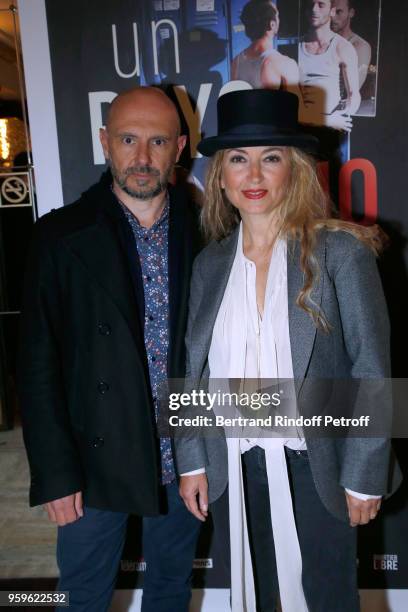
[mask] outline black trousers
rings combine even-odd
[[[321,502],[313,481],[308,458],[307,451],[294,451],[286,448],[286,455],[293,499],[295,518],[302,558],[302,581],[309,612],[360,612],[357,584],[356,549],[356,529],[332,516]],[[249,534],[254,573],[258,612],[275,612],[279,590],[276,565],[264,451],[259,447],[255,447],[242,455]],[[294,610],[284,610],[284,612],[297,612]]]

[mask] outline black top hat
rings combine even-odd
[[[218,135],[202,139],[197,147],[200,153],[206,156],[212,156],[217,150],[243,147],[269,145],[292,146],[314,153],[317,151],[319,141],[315,136],[302,132],[302,127],[298,122],[298,99],[295,94],[281,90],[259,89],[233,91],[225,94],[218,99],[217,107],[218,123]]]

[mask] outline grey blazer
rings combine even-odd
[[[299,264],[300,249],[298,243],[289,243],[287,265],[289,328],[294,375],[295,379],[306,381],[308,377],[337,379],[352,378],[390,378],[389,327],[387,311],[375,258],[366,246],[349,234],[342,231],[332,232],[320,230],[315,253],[321,271],[312,294],[314,302],[320,305],[331,326],[331,331],[326,333],[317,329],[310,316],[296,304],[296,298],[303,284],[303,276]],[[342,520],[349,520],[343,488],[375,495],[382,495],[392,492],[399,485],[401,478],[399,469],[391,455],[390,442],[383,438],[309,438],[307,442],[308,454],[315,485],[322,501],[330,512]],[[194,263],[190,294],[190,312],[186,338],[187,354],[187,376],[206,388],[209,375],[208,356],[214,324],[225,291],[236,250],[239,228],[220,242],[213,241],[199,254]],[[183,436],[175,438],[175,450],[178,472],[183,473],[205,466],[209,484],[209,498],[212,503],[223,493],[227,484],[227,449],[223,429],[219,428],[217,435],[209,437]],[[302,383],[297,393],[302,394]]]

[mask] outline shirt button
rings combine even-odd
[[[148,318],[150,321],[154,321],[154,317],[151,315],[150,314]]]
[[[109,384],[103,381],[100,381],[98,384],[98,389],[99,393],[103,395],[104,394],[109,390]]]
[[[111,328],[108,324],[104,323],[99,323],[98,326],[98,330],[101,335],[107,336],[111,334]]]
[[[96,437],[92,442],[92,447],[95,448],[99,448],[103,446],[104,444],[104,438],[102,437]]]
[[[148,275],[146,278],[147,281],[150,282],[151,282],[152,279],[151,276]]]
[[[149,240],[148,236],[144,236],[144,241],[148,241]]]
[[[151,357],[151,361],[154,362],[156,361],[156,357],[154,355]]]

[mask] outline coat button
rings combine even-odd
[[[103,381],[100,381],[98,384],[98,390],[100,394],[105,394],[109,389],[109,384]]]
[[[107,336],[111,334],[111,328],[108,324],[104,323],[99,323],[98,326],[98,330],[101,335]]]
[[[104,438],[102,437],[96,437],[92,442],[92,447],[95,448],[99,448],[103,446],[104,444]]]

